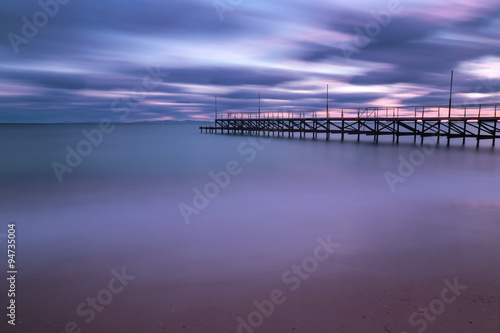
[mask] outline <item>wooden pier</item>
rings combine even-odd
[[[415,144],[419,140],[422,145],[425,137],[436,137],[437,144],[445,140],[449,147],[451,139],[461,139],[464,146],[467,138],[476,139],[477,148],[482,140],[490,140],[493,147],[496,139],[500,139],[500,104],[483,104],[481,105],[426,106],[413,107],[388,107],[384,108],[376,107],[352,109],[339,109],[323,111],[287,111],[216,114],[214,126],[201,126],[199,131],[207,133],[262,135],[272,135],[293,137],[296,135],[302,139],[308,136],[318,140],[318,133],[328,140],[338,137],[342,142],[346,135],[355,135],[360,142],[361,136],[373,137],[373,142],[378,142],[380,136],[392,136],[392,141],[398,143],[401,136],[412,137]]]

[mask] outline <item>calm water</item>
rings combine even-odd
[[[387,143],[375,145],[366,137],[361,143],[280,138],[269,141],[237,135],[202,135],[194,124],[149,124],[121,125],[102,137],[102,142],[59,180],[51,164],[55,161],[66,165],[67,147],[84,149],[82,130],[92,131],[98,125],[0,125],[1,187],[0,215],[2,248],[6,248],[7,222],[17,223],[18,296],[17,327],[1,323],[10,332],[64,332],[65,323],[74,321],[83,332],[238,332],[238,316],[248,321],[248,315],[255,311],[254,300],[269,299],[272,289],[283,290],[287,300],[253,329],[257,332],[385,332],[416,332],[423,324],[411,326],[408,317],[440,295],[445,280],[457,279],[468,288],[427,327],[426,332],[498,332],[500,264],[500,153],[485,142],[480,149],[455,145],[451,148]],[[282,277],[285,272],[314,254],[319,238],[329,237],[340,245],[326,261],[318,263],[295,291]],[[85,316],[77,312],[78,306],[108,287],[114,269],[133,276],[123,290],[112,295],[98,311],[86,305],[79,310],[88,310]],[[1,268],[5,267],[6,257],[3,249]],[[0,287],[3,296],[7,293],[5,282]],[[218,186],[211,173],[220,175]],[[391,172],[392,188],[386,178]],[[251,332],[240,327],[239,332]]]

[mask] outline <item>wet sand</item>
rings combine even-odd
[[[262,214],[250,212],[239,220],[247,227],[231,225],[221,212],[213,215],[212,225],[173,226],[159,223],[136,225],[126,222],[138,218],[126,210],[115,223],[104,226],[99,222],[107,209],[94,209],[95,222],[82,221],[79,237],[71,234],[76,225],[64,227],[60,224],[52,240],[39,239],[39,247],[21,252],[30,263],[25,264],[19,279],[19,324],[15,329],[7,328],[8,332],[64,332],[63,327],[72,320],[85,332],[251,332],[243,327],[238,331],[238,317],[246,318],[257,309],[253,303],[269,300],[272,291],[278,289],[283,292],[284,303],[275,304],[271,317],[262,316],[264,322],[252,330],[256,332],[416,332],[423,324],[411,326],[408,317],[440,297],[446,279],[468,287],[427,326],[426,332],[498,332],[499,280],[498,255],[500,248],[497,238],[500,229],[499,208],[484,209],[465,205],[450,210],[449,206],[427,207],[427,212],[419,213],[408,208],[408,217],[395,218],[393,214],[378,212],[368,220],[356,220],[354,213],[346,226],[342,221],[308,220],[268,221],[266,225],[252,226],[251,221]],[[89,324],[77,311],[77,306],[107,287],[115,269],[119,272],[123,266],[126,274],[134,277],[121,293],[113,294],[113,299]],[[318,245],[317,238],[329,236],[341,245],[293,290],[296,284],[284,280],[283,274],[295,265],[300,266],[305,258],[314,257],[314,250]],[[150,205],[149,210],[154,213],[162,207]],[[298,234],[307,225],[308,231]],[[252,320],[259,322],[259,315]]]

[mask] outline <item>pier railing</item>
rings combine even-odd
[[[448,105],[428,106],[405,106],[383,107],[347,108],[335,108],[327,110],[273,110],[258,112],[224,112],[218,114],[217,119],[281,119],[296,118],[300,119],[329,118],[451,118],[457,118],[466,117],[470,118],[483,117],[497,117],[500,113],[500,104],[467,104],[465,105],[453,105],[450,110]]]

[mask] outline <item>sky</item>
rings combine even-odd
[[[260,92],[262,111],[324,110],[326,106],[326,86],[329,85],[329,108],[380,106],[447,105],[449,96],[450,70],[454,70],[453,104],[500,103],[500,0],[452,0],[448,1],[410,0],[359,1],[293,0],[137,0],[25,0],[0,2],[0,123],[27,122],[97,122],[104,119],[121,122],[179,120],[212,120],[214,116],[214,98],[217,97],[219,112],[255,112],[258,108],[258,96]]]

